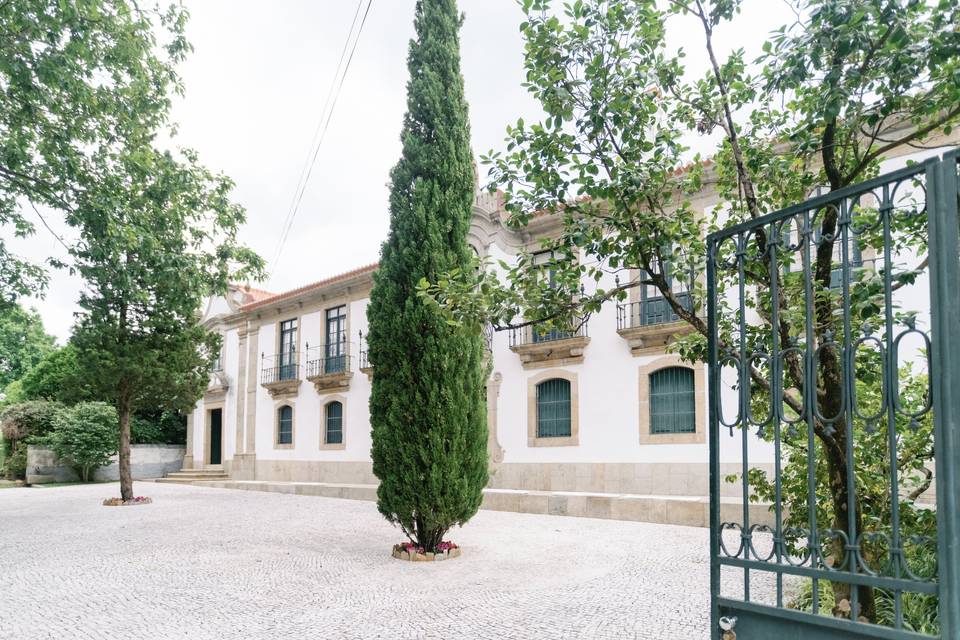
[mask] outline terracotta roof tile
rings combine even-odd
[[[276,294],[272,294],[241,306],[240,310],[245,312],[284,300],[352,278],[361,275],[373,272],[378,266],[378,262],[368,265],[327,278],[301,287]]]

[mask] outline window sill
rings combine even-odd
[[[345,450],[345,443],[322,443],[319,447],[320,450]]]
[[[540,437],[528,438],[528,447],[550,447],[573,446],[578,446],[578,436],[567,436],[565,437]]]
[[[318,394],[345,390],[349,389],[351,379],[353,375],[349,370],[344,372],[332,373],[308,377],[307,380],[313,384]]]
[[[298,395],[298,390],[301,383],[301,379],[292,379],[269,383],[262,383],[262,385],[268,392],[272,398],[280,398],[294,396]]]
[[[632,355],[636,356],[645,355],[652,351],[660,351],[671,342],[674,337],[685,335],[693,332],[693,327],[683,320],[674,322],[630,327],[618,330],[619,335],[628,342]]]
[[[579,336],[565,339],[517,345],[509,348],[519,356],[524,369],[533,369],[582,363],[584,358],[584,351],[591,339],[586,336]]]
[[[694,433],[657,433],[641,432],[640,437],[640,444],[645,445],[666,445],[689,444],[702,444],[706,442],[705,433],[699,431]]]
[[[274,447],[275,450],[294,449],[295,447],[294,443],[288,444],[276,444],[275,442]]]

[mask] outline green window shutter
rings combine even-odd
[[[685,367],[672,367],[659,370],[649,376],[650,428],[652,434],[696,433],[696,409],[693,370]]]
[[[279,413],[278,444],[292,444],[293,440],[292,432],[293,430],[293,411],[290,406],[286,405],[277,410]]]
[[[343,430],[342,426],[343,410],[342,402],[337,401],[327,403],[325,411],[325,444],[342,444],[343,440]]]
[[[543,438],[556,437],[571,437],[571,416],[570,385],[569,381],[562,379],[549,379],[537,385],[537,437]]]

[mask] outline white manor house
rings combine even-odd
[[[709,518],[706,366],[686,364],[666,349],[672,337],[690,328],[673,315],[654,289],[632,288],[628,302],[610,302],[575,334],[530,330],[494,333],[487,335],[492,367],[486,389],[491,473],[482,508],[708,526]],[[368,402],[374,370],[365,361],[366,310],[376,265],[368,265],[277,295],[247,287],[234,287],[228,297],[209,300],[203,323],[224,335],[224,347],[206,393],[189,416],[183,477],[204,481],[207,485],[375,500],[377,480],[371,470]],[[520,231],[505,226],[507,214],[496,195],[481,193],[475,199],[468,242],[479,255],[510,262],[522,251],[536,252],[560,223],[556,216],[540,216]],[[721,439],[721,474],[740,471],[740,437]],[[773,454],[769,444],[752,437],[750,460],[772,468]],[[722,482],[723,510],[740,508],[741,486]],[[707,215],[717,200],[709,184],[693,205]],[[931,154],[916,153],[884,162],[884,171]],[[754,522],[770,518],[766,506],[757,504]]]

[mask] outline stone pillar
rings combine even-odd
[[[502,462],[504,457],[504,451],[501,446],[498,439],[498,424],[497,411],[499,392],[502,381],[502,373],[496,372],[488,379],[486,390],[488,429],[488,451],[491,462],[498,464]]]
[[[256,414],[256,403],[257,395],[259,356],[259,325],[248,326],[248,349],[246,383],[246,406],[245,411],[246,433],[246,443],[245,454],[255,454]]]
[[[194,466],[193,451],[194,427],[194,417],[196,413],[196,409],[187,415],[186,422],[186,442],[184,456],[182,465],[182,469],[192,469]]]
[[[238,329],[238,363],[236,369],[236,375],[235,386],[237,399],[235,413],[236,428],[235,449],[234,456],[241,455],[247,452],[244,435],[245,415],[245,406],[246,370],[248,357],[247,348],[247,336],[248,328],[246,324]]]

